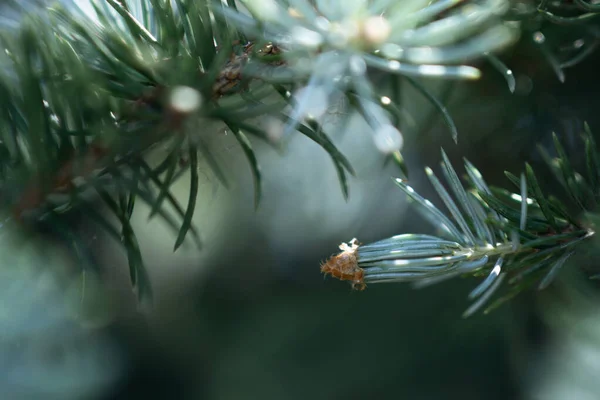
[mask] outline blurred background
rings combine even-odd
[[[600,399],[600,319],[596,287],[578,274],[575,262],[556,286],[541,293],[525,294],[490,314],[461,319],[473,281],[460,279],[420,290],[402,284],[372,285],[363,292],[353,292],[347,284],[321,276],[318,264],[337,251],[338,244],[356,237],[365,243],[401,233],[430,233],[434,230],[414,213],[392,181],[400,172],[377,153],[365,123],[340,101],[326,113],[326,128],[358,174],[350,180],[350,199],[344,201],[333,164],[323,150],[298,134],[283,155],[254,142],[264,177],[264,194],[259,209],[254,211],[252,178],[242,151],[225,128],[207,123],[198,134],[204,136],[231,183],[229,190],[221,186],[206,163],[201,168],[200,196],[194,220],[203,238],[204,248],[183,247],[173,254],[174,234],[157,219],[148,220],[149,210],[139,203],[133,219],[155,294],[154,305],[140,305],[131,290],[125,253],[94,226],[81,223],[75,214],[70,222],[86,240],[103,269],[85,278],[57,273],[49,291],[38,291],[40,274],[16,267],[18,278],[6,278],[4,282],[24,281],[27,290],[2,291],[5,310],[0,320],[13,336],[3,341],[2,358],[13,357],[3,368],[14,373],[0,382],[0,399],[120,399],[155,398],[235,400],[240,399],[284,400],[305,399]],[[484,79],[474,83],[426,82],[447,105],[459,129],[459,145],[454,144],[446,127],[433,107],[409,86],[402,87],[405,150],[412,186],[424,196],[438,203],[422,171],[426,165],[437,167],[442,146],[460,170],[462,156],[475,163],[489,183],[509,188],[502,171],[520,172],[525,161],[532,163],[543,177],[546,170],[534,146],[550,144],[552,131],[560,136],[574,155],[580,150],[577,139],[585,120],[600,133],[597,69],[599,56],[567,70],[566,81],[561,83],[547,62],[526,42],[502,56],[518,78],[514,95],[498,72],[482,64]],[[76,266],[73,256],[62,250],[54,262],[45,255],[65,246],[53,232],[46,232],[38,265]],[[54,313],[47,324],[33,324],[48,315],[49,303],[65,293],[77,311]],[[174,187],[181,202],[187,199],[188,176],[183,176]],[[85,324],[68,322],[83,312]],[[27,315],[17,299],[27,297]],[[557,189],[547,174],[546,187]]]

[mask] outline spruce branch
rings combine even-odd
[[[506,176],[517,188],[516,192],[488,186],[479,171],[465,159],[467,189],[462,183],[443,150],[441,168],[446,185],[439,179],[431,168],[426,168],[426,174],[450,214],[444,213],[430,201],[422,197],[402,179],[396,179],[396,184],[416,205],[423,216],[439,229],[439,236],[420,234],[404,234],[362,245],[355,239],[340,246],[342,253],[333,256],[321,266],[321,272],[352,283],[353,288],[363,290],[367,285],[384,282],[411,282],[419,288],[460,276],[482,277],[483,279],[468,296],[473,303],[464,313],[465,318],[487,305],[486,313],[526,289],[536,285],[539,290],[547,288],[581,244],[594,235],[593,213],[597,211],[600,172],[599,153],[587,123],[582,138],[585,149],[585,176],[577,171],[555,134],[554,146],[557,156],[544,155],[557,180],[561,183],[570,200],[568,205],[542,191],[533,168],[528,164],[519,178],[507,172]],[[494,295],[503,286],[507,288],[505,295],[488,304]],[[580,211],[575,214],[568,211],[575,208]]]
[[[539,14],[546,20],[554,24],[561,25],[580,25],[588,23],[592,21],[597,22],[597,19],[600,15],[600,5],[582,0],[566,1],[562,0],[553,2],[545,1],[540,2],[538,9]]]
[[[515,90],[513,73],[495,54],[518,40],[521,25],[502,18],[510,10],[507,0],[462,1],[455,0],[395,2],[391,0],[338,2],[298,0],[242,1],[246,8],[236,6],[236,1],[188,0],[107,0],[92,3],[98,22],[55,5],[29,16],[18,32],[0,32],[0,62],[4,67],[0,73],[0,179],[4,204],[12,209],[17,220],[33,212],[33,220],[67,212],[76,206],[92,210],[98,200],[113,213],[118,226],[95,213],[88,214],[124,245],[130,260],[133,281],[142,282],[143,262],[129,219],[137,200],[149,203],[151,217],[161,216],[175,232],[175,250],[189,237],[199,246],[199,233],[191,223],[198,195],[196,164],[200,153],[224,187],[230,182],[208,149],[202,122],[216,122],[229,128],[246,156],[255,184],[255,206],[260,202],[262,174],[251,136],[281,149],[291,132],[298,132],[321,146],[332,159],[344,197],[349,195],[348,175],[355,174],[348,159],[336,148],[320,119],[335,92],[344,94],[373,130],[374,147],[391,156],[406,172],[401,150],[404,139],[398,128],[400,120],[397,92],[384,97],[369,73],[372,69],[389,75],[397,87],[401,77],[414,87],[441,113],[455,141],[457,129],[444,105],[414,78],[477,79],[481,72],[472,64],[485,60],[504,75],[510,90]],[[458,199],[473,204],[465,221],[458,221],[459,228],[474,223],[465,239],[473,243],[483,232],[493,238],[499,233],[472,217],[487,211],[471,193]],[[186,204],[179,204],[171,191],[172,183],[190,169],[190,195]],[[251,122],[259,118],[281,121],[284,133],[276,136]],[[167,145],[168,153],[157,165],[149,165],[144,158],[160,144]],[[583,56],[579,53],[566,61],[549,57],[558,73]],[[179,221],[163,210],[166,203],[178,213]],[[586,33],[595,34],[589,23],[585,24]]]
[[[245,72],[266,82],[304,85],[293,96],[296,100],[290,124],[286,124],[285,137],[295,130],[298,122],[307,119],[318,119],[327,107],[334,93],[341,93],[352,96],[351,103],[362,115],[373,131],[375,146],[400,162],[403,139],[390,114],[399,105],[391,104],[390,97],[381,98],[367,73],[369,69],[408,77],[431,77],[453,79],[479,79],[480,70],[465,63],[486,58],[506,76],[510,87],[512,72],[491,54],[507,47],[519,38],[519,28],[512,23],[504,23],[501,17],[509,8],[509,3],[502,0],[492,0],[481,2],[446,0],[431,2],[420,1],[398,2],[389,0],[336,2],[299,0],[269,1],[243,0],[246,11],[228,6],[220,9],[223,20],[238,28],[251,38],[262,38],[276,44],[285,63],[274,69],[249,69]],[[456,142],[457,134],[452,120],[441,104],[412,78],[410,82],[442,113]]]
[[[288,101],[264,102],[264,98],[281,93],[280,89],[250,82],[241,71],[248,62],[258,58],[263,65],[279,65],[277,48],[266,42],[240,44],[240,33],[213,18],[214,7],[223,7],[207,1],[134,0],[92,3],[99,22],[57,6],[26,16],[17,32],[0,32],[0,43],[5,51],[0,56],[3,68],[0,72],[0,169],[3,204],[12,210],[14,220],[32,222],[79,207],[91,211],[100,200],[113,215],[120,227],[96,213],[87,214],[124,246],[130,262],[132,283],[144,282],[143,261],[129,220],[137,198],[149,204],[152,216],[159,215],[176,232],[175,249],[191,234],[196,244],[200,244],[199,235],[192,223],[197,197],[197,164],[199,151],[221,182],[227,187],[227,178],[206,146],[206,139],[197,131],[202,121],[217,121],[229,127],[248,159],[256,187],[255,204],[259,203],[261,190],[260,168],[248,134],[277,146],[267,132],[247,121],[269,115],[288,121],[290,117],[283,111]],[[350,164],[318,125],[301,123],[297,126],[300,132],[323,147],[335,161],[344,195],[348,195],[346,173],[354,174]],[[190,195],[187,205],[178,204],[170,188],[176,177],[190,169]],[[170,148],[166,157],[154,167],[143,160],[160,143]],[[170,204],[182,220],[177,222],[162,206]],[[139,286],[139,293],[149,293],[148,287]]]
[[[567,0],[549,1],[544,0],[527,3],[521,3],[519,7],[515,7],[506,14],[508,19],[521,21],[524,40],[536,48],[552,69],[561,83],[565,81],[565,70],[579,64],[595,52],[600,42],[600,18],[600,8],[597,4],[583,0]]]

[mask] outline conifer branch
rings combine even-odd
[[[427,176],[449,212],[450,217],[428,200],[422,197],[402,179],[396,179],[396,183],[415,204],[422,215],[438,229],[440,236],[420,234],[403,234],[361,246],[355,239],[348,245],[339,246],[343,252],[330,258],[320,269],[323,273],[352,282],[352,286],[362,290],[368,285],[384,282],[411,282],[419,288],[460,276],[483,277],[480,283],[468,296],[473,303],[464,313],[468,317],[486,305],[486,312],[534,285],[540,290],[549,286],[562,268],[575,253],[595,232],[589,213],[597,212],[597,202],[600,195],[598,184],[600,176],[599,153],[587,124],[583,135],[586,157],[586,171],[584,175],[576,171],[560,142],[555,135],[556,158],[545,155],[550,167],[573,203],[568,207],[554,196],[547,196],[541,189],[532,167],[528,164],[520,178],[506,172],[507,177],[518,189],[517,193],[488,186],[479,171],[466,160],[467,190],[461,182],[443,150],[441,167],[448,189],[430,168],[426,168]],[[507,289],[505,295],[488,304],[491,298],[504,285]],[[574,207],[580,211],[576,214],[566,211]]]
[[[561,83],[566,79],[564,70],[579,64],[595,52],[600,42],[600,8],[597,4],[583,0],[562,0],[552,1],[542,0],[537,2],[528,4],[523,3],[522,6],[513,8],[507,15],[507,19],[522,21],[523,32],[522,36],[536,48],[552,69]]]
[[[197,196],[196,166],[180,162],[184,154],[194,163],[200,150],[223,184],[227,186],[227,179],[194,128],[202,119],[218,121],[230,127],[249,161],[256,184],[256,206],[260,200],[261,184],[260,168],[248,134],[277,145],[267,133],[246,121],[266,114],[285,119],[289,118],[283,111],[288,101],[263,103],[264,95],[277,94],[279,90],[254,84],[243,71],[248,64],[281,65],[277,48],[270,43],[240,43],[239,32],[213,19],[213,8],[224,6],[206,2],[179,0],[174,3],[156,0],[114,1],[93,3],[99,23],[93,23],[81,15],[54,5],[44,12],[27,14],[17,32],[1,32],[0,43],[5,50],[0,58],[3,68],[0,72],[0,141],[3,205],[12,210],[13,219],[23,222],[35,222],[52,214],[65,212],[74,207],[95,208],[90,202],[90,194],[104,203],[122,225],[121,233],[115,235],[109,222],[94,214],[94,219],[125,246],[131,266],[133,283],[142,283],[143,260],[129,222],[136,198],[149,204],[153,215],[160,215],[177,233],[175,248],[179,247],[190,232],[199,245],[199,235],[192,222]],[[339,173],[343,192],[347,196],[346,172],[353,174],[350,164],[320,128],[300,122],[297,130],[322,146],[331,156]],[[187,206],[178,205],[170,188],[176,176],[191,168],[190,196]],[[166,157],[153,168],[142,159],[161,142],[171,148]],[[182,218],[176,222],[162,207],[166,200]],[[140,287],[139,293],[150,291]]]
[[[501,21],[500,15],[507,11],[505,0],[486,0],[483,4],[451,0],[443,0],[429,5],[416,2],[407,4],[390,1],[344,3],[344,7],[328,2],[300,0],[258,3],[246,0],[247,12],[237,8],[234,2],[178,0],[110,0],[92,3],[98,21],[56,5],[27,16],[17,32],[1,32],[0,41],[5,50],[0,59],[4,67],[0,74],[1,180],[4,204],[12,210],[15,219],[35,219],[76,207],[92,208],[89,195],[103,202],[122,225],[114,236],[126,246],[135,281],[144,265],[128,222],[137,199],[148,203],[154,215],[159,215],[177,232],[176,249],[191,232],[197,245],[199,234],[191,224],[197,196],[196,182],[190,181],[191,193],[186,206],[178,204],[169,189],[176,176],[193,167],[180,161],[185,153],[193,161],[200,150],[221,182],[227,186],[227,178],[193,129],[201,119],[220,122],[230,128],[248,160],[254,179],[257,205],[261,194],[261,176],[259,164],[248,135],[279,146],[293,130],[318,143],[332,157],[345,198],[349,194],[347,176],[355,171],[318,122],[334,90],[350,96],[374,131],[374,146],[392,155],[403,167],[401,134],[388,115],[395,105],[380,99],[366,72],[367,67],[402,75],[466,79],[479,78],[479,70],[471,65],[456,65],[458,61],[471,61],[506,47],[518,39],[518,26]],[[276,144],[269,133],[247,121],[267,115],[284,123],[284,134]],[[171,149],[157,167],[147,165],[142,159],[161,142]],[[454,136],[457,132],[447,111],[427,91],[422,92],[441,111]],[[176,222],[162,208],[166,201],[174,207],[182,221]]]
[[[382,97],[369,72],[374,70],[389,74],[395,83],[406,78],[439,112],[456,142],[457,129],[447,108],[414,77],[453,79],[478,79],[481,73],[474,63],[486,61],[503,75],[511,92],[515,87],[513,72],[495,54],[519,40],[522,21],[547,18],[546,1],[536,10],[515,17],[506,0],[442,0],[433,2],[388,0],[335,2],[317,0],[243,1],[239,10],[234,1],[191,0],[108,0],[92,3],[98,23],[79,13],[54,6],[28,16],[17,32],[0,32],[0,43],[5,50],[0,56],[0,177],[3,205],[11,209],[15,219],[35,220],[66,212],[73,207],[94,208],[90,195],[110,209],[121,225],[118,229],[92,212],[88,214],[126,247],[134,280],[139,283],[143,264],[129,220],[138,199],[149,204],[152,216],[161,216],[176,233],[175,249],[189,236],[200,246],[199,233],[192,224],[198,191],[194,164],[200,151],[223,185],[229,181],[194,128],[202,121],[215,121],[229,128],[246,156],[255,183],[255,206],[260,202],[262,173],[250,137],[281,147],[292,132],[298,132],[321,146],[332,159],[344,197],[349,195],[348,175],[355,174],[350,162],[337,148],[319,121],[335,92],[346,96],[372,129],[374,149],[388,154],[407,172],[401,152],[404,141],[399,125],[397,94]],[[504,223],[505,214],[486,224],[481,218],[499,194],[458,191],[455,173],[448,165],[444,169],[462,210],[452,203],[449,193],[440,192],[456,220],[453,229],[463,233],[455,242],[476,250],[482,236],[493,246],[505,239],[496,225]],[[582,50],[559,58],[537,34],[532,36],[561,79],[564,70],[593,52],[599,36],[592,23],[576,24],[588,36]],[[190,195],[186,204],[179,204],[170,189],[173,181],[191,168]],[[278,137],[248,121],[268,117],[283,123],[283,131]],[[557,231],[564,228],[554,214],[557,204],[538,205],[544,221]],[[170,149],[164,159],[152,167],[143,159],[160,143]],[[597,13],[594,5],[581,0],[575,5],[587,13]],[[163,208],[169,203],[180,218],[175,221]],[[541,221],[527,218],[520,234]],[[581,203],[586,192],[572,192],[575,200]],[[570,189],[577,185],[577,179],[565,181]],[[430,172],[433,185],[441,187],[437,178]],[[588,20],[584,13],[575,18]]]

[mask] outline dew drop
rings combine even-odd
[[[539,32],[534,33],[533,35],[533,39],[536,43],[541,44],[545,42],[545,38],[544,34],[538,31]]]
[[[265,126],[265,130],[267,134],[267,138],[273,143],[277,143],[281,141],[285,127],[283,122],[277,119],[271,117],[267,119]]]
[[[364,59],[359,56],[354,56],[350,57],[349,66],[351,73],[356,76],[360,76],[364,75],[367,69],[366,63],[365,63]]]
[[[423,65],[418,68],[418,69],[421,74],[431,76],[443,76],[447,70],[446,67],[439,65]]]
[[[383,153],[388,154],[400,150],[403,146],[403,137],[400,131],[393,126],[388,124],[381,127],[375,132],[374,141],[377,148]]]
[[[399,70],[401,65],[400,62],[399,62],[395,60],[392,60],[388,62],[388,67],[392,70]]]
[[[402,57],[404,52],[404,50],[399,45],[392,43],[385,43],[381,48],[381,53],[387,58],[394,59],[398,59]]]
[[[298,100],[298,106],[303,110],[302,117],[318,118],[324,114],[329,104],[329,99],[328,92],[322,87],[317,86],[315,87],[305,87],[296,91],[295,96]]]
[[[197,111],[200,107],[202,102],[202,98],[200,94],[197,90],[190,87],[184,86],[179,86],[172,89],[170,96],[170,104],[172,108],[178,112],[186,114],[191,113]]]

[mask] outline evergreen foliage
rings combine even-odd
[[[584,0],[513,4],[504,0],[461,1],[325,0],[226,0],[106,0],[92,3],[97,19],[52,4],[43,12],[29,14],[15,34],[13,28],[0,32],[0,42],[5,51],[0,54],[0,179],[3,203],[21,223],[56,222],[75,207],[124,246],[129,259],[131,280],[141,296],[152,294],[130,218],[137,201],[149,203],[152,215],[161,217],[173,228],[175,251],[188,239],[201,246],[200,233],[192,223],[198,192],[198,154],[206,159],[223,185],[228,186],[228,178],[207,148],[205,129],[208,123],[222,124],[231,131],[247,158],[254,181],[256,207],[261,199],[261,168],[251,140],[261,140],[280,150],[295,131],[320,145],[330,156],[344,196],[348,197],[353,168],[319,122],[333,95],[342,93],[373,129],[373,151],[384,152],[408,174],[401,151],[403,144],[398,88],[403,81],[417,89],[441,114],[455,142],[460,134],[442,101],[428,90],[420,78],[475,80],[481,76],[480,65],[485,61],[503,75],[511,92],[516,87],[513,73],[502,61],[501,52],[520,40],[534,43],[562,81],[565,69],[585,59],[597,46],[599,35],[595,23],[600,7]],[[546,197],[530,165],[520,177],[507,175],[517,192],[489,187],[474,166],[465,162],[469,186],[465,189],[444,153],[442,171],[450,192],[429,168],[426,173],[453,218],[448,217],[399,178],[396,184],[443,228],[445,236],[401,235],[357,248],[357,258],[367,284],[382,281],[417,281],[424,285],[457,275],[486,276],[469,297],[475,301],[466,315],[478,310],[505,281],[509,286],[505,299],[533,285],[545,288],[582,243],[594,233],[588,214],[574,213],[555,197]],[[577,173],[557,140],[557,158],[547,158],[573,204],[588,212],[594,210],[600,180],[597,149],[590,131],[584,132],[587,166],[586,174]],[[179,204],[170,186],[189,169],[190,175],[188,204]],[[167,157],[152,166],[145,157],[160,145],[169,148]],[[259,118],[276,120],[281,128],[271,133],[249,121]],[[110,219],[98,209],[98,201],[113,215]],[[177,212],[178,220],[164,210],[167,205]],[[75,250],[83,246],[71,235]],[[374,72],[386,78],[375,83]]]
[[[420,196],[414,189],[401,179],[396,179],[396,183],[416,205],[423,216],[438,228],[440,236],[417,234],[403,234],[355,248],[357,266],[364,271],[364,283],[397,282],[414,282],[415,286],[422,287],[460,276],[485,277],[468,297],[475,302],[465,311],[464,316],[469,316],[487,304],[505,281],[508,285],[505,294],[487,306],[486,312],[534,285],[540,290],[547,288],[579,246],[594,235],[594,212],[597,208],[599,168],[597,146],[587,125],[582,136],[586,152],[586,171],[583,175],[574,169],[558,139],[554,135],[557,157],[544,155],[557,180],[563,187],[570,201],[567,205],[556,196],[544,193],[531,166],[527,165],[520,178],[506,171],[506,177],[514,186],[514,192],[501,188],[489,187],[476,167],[465,160],[468,190],[463,185],[443,150],[441,168],[450,192],[431,169],[426,167],[426,174],[452,217],[451,219],[430,201]]]

